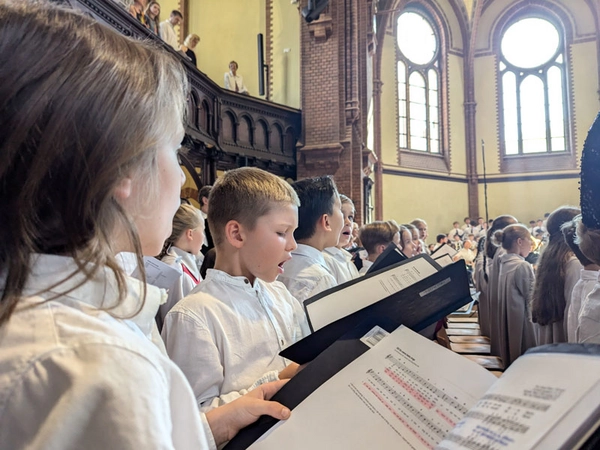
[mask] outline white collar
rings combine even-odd
[[[198,269],[196,257],[190,253],[175,246],[171,246],[168,251],[169,255],[174,257],[177,264],[181,264],[182,263],[198,278],[200,274]]]
[[[317,261],[321,265],[326,268],[327,268],[322,252],[315,248],[311,246],[303,244],[297,244],[297,249],[292,252],[292,256],[298,256],[307,257]]]
[[[143,283],[139,280],[126,276],[127,297],[117,306],[118,290],[114,274],[108,267],[102,268],[93,279],[84,282],[85,278],[84,274],[80,272],[74,260],[69,257],[54,255],[37,254],[32,256],[31,273],[23,290],[23,296],[38,296],[45,300],[50,298],[63,296],[89,306],[95,309],[105,309],[116,318],[125,317],[136,324],[145,335],[151,336],[154,324],[154,319],[159,307],[166,299],[167,295],[165,290],[146,284],[146,298],[141,310],[137,312],[142,301],[141,294],[143,290]],[[75,273],[72,277],[56,286],[52,286],[59,281]]]
[[[243,289],[249,291],[257,291],[257,292],[261,290],[260,280],[256,277],[253,285],[249,280],[249,279],[243,276],[233,276],[221,270],[215,269],[208,269],[204,283],[212,280],[223,283]]]

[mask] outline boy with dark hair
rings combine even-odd
[[[434,251],[436,250],[443,245],[447,243],[448,243],[448,238],[446,234],[438,234],[436,237],[436,244],[433,250]]]
[[[292,259],[284,264],[285,272],[279,276],[279,280],[285,284],[293,296],[301,303],[318,293],[337,285],[336,280],[325,262],[322,252],[327,247],[333,247],[337,245],[344,222],[340,198],[335,184],[332,178],[328,176],[322,176],[298,181],[292,184],[300,200],[300,206],[298,212],[298,227],[294,233],[298,246],[296,250],[292,252]]]
[[[166,316],[162,334],[169,356],[183,371],[191,385],[201,410],[206,411],[234,400],[253,388],[266,382],[293,376],[299,366],[277,355],[280,351],[310,333],[303,309],[282,284],[274,280],[283,272],[283,263],[291,258],[290,252],[296,248],[293,232],[297,225],[298,197],[290,185],[276,176],[256,168],[245,167],[227,172],[217,180],[210,194],[210,207],[208,215],[215,244],[216,256],[214,268],[207,271],[205,280],[175,306]]]

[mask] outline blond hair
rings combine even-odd
[[[178,209],[173,219],[172,231],[170,237],[165,241],[162,252],[156,257],[160,259],[166,255],[170,247],[188,230],[192,230],[204,224],[204,220],[200,210],[189,204],[182,204]]]
[[[217,180],[211,190],[209,198],[208,225],[216,247],[225,241],[225,225],[233,219],[251,230],[254,229],[257,219],[269,213],[273,207],[279,204],[290,204],[298,207],[300,202],[295,191],[287,182],[276,176],[261,169],[249,167],[244,167],[229,171]]]
[[[190,48],[192,41],[196,41],[197,44],[200,40],[200,37],[196,34],[189,34],[185,39],[183,45],[186,47]]]
[[[115,275],[119,295],[115,307],[126,297],[125,276],[115,257],[114,232],[119,224],[123,227],[138,260],[144,278],[141,244],[133,219],[114,198],[114,191],[126,176],[147,180],[145,187],[150,200],[158,189],[156,155],[164,138],[182,125],[187,87],[186,75],[180,62],[167,52],[159,51],[147,43],[127,38],[87,17],[74,11],[35,2],[4,2],[0,7],[0,173],[0,272],[6,274],[0,305],[0,324],[8,320],[18,302],[30,271],[31,256],[36,253],[70,256],[78,267],[67,279],[81,273],[82,280],[74,289],[93,278],[107,266]],[[36,53],[36,64],[27,64],[20,56]],[[56,280],[54,288],[66,280]],[[15,53],[15,42],[20,50]]]

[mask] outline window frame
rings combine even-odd
[[[572,32],[568,18],[555,8],[551,9],[542,4],[516,5],[501,16],[494,33],[495,72],[497,89],[497,106],[498,142],[500,165],[500,172],[507,173],[540,172],[572,169],[576,169],[575,148],[573,133],[573,119],[571,56]],[[550,151],[549,132],[549,109],[547,80],[542,80],[544,88],[544,106],[546,113],[546,151],[537,153],[523,153],[522,124],[519,110],[517,110],[518,150],[519,154],[506,154],[504,106],[503,75],[510,71],[514,72],[517,83],[521,83],[528,75],[538,73],[542,69],[546,75],[550,67],[557,66],[556,59],[560,54],[564,57],[559,66],[563,80],[563,114],[565,146],[565,151]],[[502,53],[501,44],[502,38],[506,30],[515,23],[525,18],[539,18],[550,22],[557,30],[559,34],[559,48],[555,54],[548,62],[534,68],[524,69],[514,66],[505,59]],[[500,63],[505,65],[506,69],[500,70]]]
[[[426,2],[414,2],[409,4],[394,14],[393,27],[393,39],[395,51],[394,71],[395,75],[396,112],[395,124],[398,164],[404,167],[445,172],[450,172],[450,154],[448,122],[448,114],[447,59],[448,55],[447,44],[447,27],[441,19],[441,15]],[[423,16],[434,31],[437,41],[437,46],[434,56],[430,62],[424,65],[413,63],[403,55],[398,45],[397,36],[398,20],[401,15],[408,12],[412,12]],[[410,148],[410,91],[409,76],[417,71],[423,78],[425,82],[427,137],[427,150],[421,150]],[[430,138],[431,128],[429,94],[429,69],[435,70],[438,79],[437,94],[438,122],[438,152],[433,154],[430,150],[431,142]],[[406,148],[400,145],[400,104],[398,62],[404,62],[406,73],[405,83],[406,125]]]

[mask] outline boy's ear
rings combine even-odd
[[[322,228],[327,231],[331,231],[331,227],[329,215],[327,214],[323,214],[317,223],[317,226]]]
[[[228,243],[234,247],[239,249],[244,245],[245,239],[245,232],[244,228],[238,221],[234,220],[230,220],[225,226],[225,237]]]

